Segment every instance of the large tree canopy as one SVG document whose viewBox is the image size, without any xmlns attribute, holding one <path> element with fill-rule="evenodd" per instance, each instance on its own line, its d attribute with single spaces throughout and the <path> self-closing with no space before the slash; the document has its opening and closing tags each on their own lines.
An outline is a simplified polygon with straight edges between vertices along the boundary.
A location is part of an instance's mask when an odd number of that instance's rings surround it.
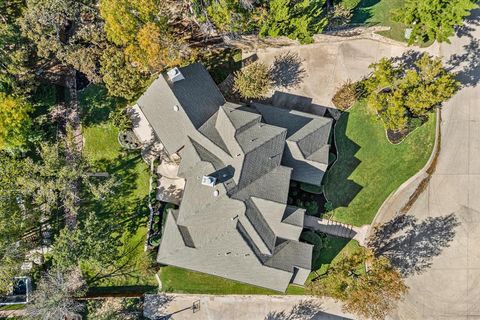
<svg viewBox="0 0 480 320">
<path fill-rule="evenodd" d="M 404 23 L 413 29 L 412 30 L 409 40 L 410 45 L 417 41 L 429 41 L 436 40 L 440 42 L 448 42 L 448 38 L 454 35 L 455 27 L 463 24 L 463 19 L 470 15 L 470 11 L 477 7 L 476 0 L 406 0 L 404 7 L 394 12 L 393 18 L 397 21 Z"/>
<path fill-rule="evenodd" d="M 370 250 L 361 249 L 352 254 L 343 256 L 340 260 L 330 266 L 326 274 L 313 281 L 309 286 L 309 290 L 316 295 L 327 295 L 344 302 L 344 309 L 349 312 L 357 314 L 363 318 L 374 319 L 384 319 L 387 314 L 396 307 L 397 302 L 401 299 L 408 289 L 400 275 L 391 265 L 388 259 L 384 257 L 376 258 Z"/>
</svg>

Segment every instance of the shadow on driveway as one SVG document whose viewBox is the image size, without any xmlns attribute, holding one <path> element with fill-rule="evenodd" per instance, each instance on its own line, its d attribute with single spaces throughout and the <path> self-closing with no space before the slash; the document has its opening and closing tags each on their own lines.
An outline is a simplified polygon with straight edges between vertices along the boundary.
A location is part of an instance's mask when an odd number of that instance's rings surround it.
<svg viewBox="0 0 480 320">
<path fill-rule="evenodd" d="M 375 227 L 374 232 L 367 245 L 372 248 L 376 255 L 382 255 L 388 257 L 391 261 L 393 265 L 397 267 L 403 276 L 408 276 L 421 273 L 431 266 L 433 258 L 441 254 L 442 250 L 450 245 L 455 236 L 455 229 L 460 223 L 454 213 L 448 215 L 434 218 L 430 217 L 419 223 L 415 217 L 408 215 L 400 215 L 382 225 Z"/>
</svg>

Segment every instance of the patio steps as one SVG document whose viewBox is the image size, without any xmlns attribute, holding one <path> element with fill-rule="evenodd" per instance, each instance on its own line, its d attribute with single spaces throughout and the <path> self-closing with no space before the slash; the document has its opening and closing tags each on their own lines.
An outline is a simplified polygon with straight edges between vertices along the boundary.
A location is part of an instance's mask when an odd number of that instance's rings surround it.
<svg viewBox="0 0 480 320">
<path fill-rule="evenodd" d="M 352 225 L 347 224 L 327 219 L 317 218 L 319 217 L 310 216 L 306 215 L 305 217 L 304 226 L 305 228 L 317 231 L 331 235 L 350 239 L 354 238 L 357 233 L 356 228 Z"/>
</svg>

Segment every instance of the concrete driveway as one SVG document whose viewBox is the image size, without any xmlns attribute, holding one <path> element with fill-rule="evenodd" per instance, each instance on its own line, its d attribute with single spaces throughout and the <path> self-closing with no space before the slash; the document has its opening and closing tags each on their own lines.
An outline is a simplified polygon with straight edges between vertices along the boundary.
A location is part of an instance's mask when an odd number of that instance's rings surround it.
<svg viewBox="0 0 480 320">
<path fill-rule="evenodd" d="M 245 56 L 256 54 L 259 60 L 264 62 L 275 69 L 276 65 L 282 65 L 282 57 L 289 56 L 294 58 L 287 61 L 280 69 L 278 77 L 279 81 L 272 92 L 273 96 L 273 104 L 280 106 L 290 106 L 305 102 L 318 106 L 333 107 L 331 100 L 337 89 L 348 79 L 355 81 L 359 80 L 370 73 L 368 66 L 384 57 L 400 56 L 407 51 L 413 49 L 402 44 L 366 39 L 337 38 L 335 40 L 302 46 L 263 49 L 253 52 L 245 52 Z M 424 50 L 430 52 L 437 53 L 439 48 L 435 45 Z M 288 93 L 287 96 L 278 93 Z M 281 69 L 286 69 L 283 73 Z"/>
<path fill-rule="evenodd" d="M 398 319 L 480 319 L 480 120 L 480 51 L 479 47 L 480 35 L 479 10 L 477 10 L 471 24 L 462 30 L 469 30 L 468 35 L 458 36 L 453 39 L 451 44 L 442 44 L 439 51 L 446 61 L 450 61 L 459 73 L 458 77 L 466 86 L 446 104 L 442 112 L 443 121 L 441 125 L 442 136 L 441 151 L 436 169 L 426 189 L 408 212 L 408 217 L 416 222 L 406 228 L 409 235 L 396 243 L 398 263 L 409 267 L 407 281 L 410 291 L 391 318 Z M 391 235 L 398 240 L 401 236 Z M 389 222 L 386 217 L 383 222 Z"/>
</svg>

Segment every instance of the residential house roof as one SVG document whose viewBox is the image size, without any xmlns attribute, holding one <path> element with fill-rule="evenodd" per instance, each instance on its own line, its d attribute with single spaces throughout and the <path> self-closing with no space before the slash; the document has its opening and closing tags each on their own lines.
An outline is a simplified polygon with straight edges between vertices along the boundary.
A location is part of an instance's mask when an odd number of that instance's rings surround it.
<svg viewBox="0 0 480 320">
<path fill-rule="evenodd" d="M 219 276 L 279 291 L 285 291 L 290 282 L 303 283 L 311 267 L 312 246 L 299 241 L 303 226 L 305 210 L 287 205 L 289 184 L 297 168 L 288 165 L 285 155 L 291 154 L 293 160 L 310 164 L 319 159 L 325 167 L 318 165 L 314 170 L 324 170 L 316 176 L 322 176 L 327 164 L 322 157 L 323 148 L 328 150 L 327 141 L 331 123 L 328 119 L 296 112 L 283 112 L 280 117 L 275 116 L 276 109 L 263 106 L 256 108 L 225 102 L 207 71 L 199 63 L 179 69 L 184 78 L 171 84 L 164 74 L 156 80 L 137 103 L 169 153 L 178 153 L 181 157 L 179 175 L 187 180 L 180 209 L 169 211 L 157 258 L 158 262 Z M 205 185 L 202 181 L 204 176 L 215 177 L 215 185 Z M 289 143 L 297 147 L 293 155 Z"/>
</svg>

